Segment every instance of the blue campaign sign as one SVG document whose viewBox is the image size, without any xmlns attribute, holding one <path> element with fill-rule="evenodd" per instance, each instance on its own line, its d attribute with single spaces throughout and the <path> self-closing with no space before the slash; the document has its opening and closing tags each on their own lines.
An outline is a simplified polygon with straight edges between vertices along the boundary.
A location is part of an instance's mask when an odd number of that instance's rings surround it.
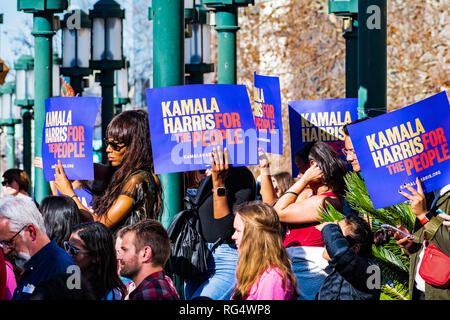
<svg viewBox="0 0 450 320">
<path fill-rule="evenodd" d="M 61 160 L 66 175 L 69 180 L 91 180 L 94 178 L 93 165 L 93 149 L 92 145 L 93 137 L 93 131 L 98 111 L 100 107 L 102 98 L 92 97 L 53 97 L 45 100 L 45 121 L 43 133 L 42 150 L 42 154 L 44 174 L 46 181 L 54 181 L 55 165 Z"/>
<path fill-rule="evenodd" d="M 91 210 L 92 208 L 91 204 L 92 198 L 92 194 L 86 189 L 81 189 L 75 188 L 73 190 L 76 196 L 78 197 L 80 201 L 87 209 Z M 59 196 L 60 194 L 60 193 L 58 189 L 57 192 Z"/>
<path fill-rule="evenodd" d="M 257 139 L 251 106 L 247 90 L 245 85 L 204 84 L 202 85 L 191 85 L 146 89 L 151 139 L 155 172 L 156 174 L 199 170 L 211 167 L 210 156 L 213 149 L 219 146 L 228 148 L 230 156 L 230 165 L 237 166 L 258 165 Z"/>
<path fill-rule="evenodd" d="M 376 117 L 359 123 L 348 126 L 349 132 L 373 206 L 376 210 L 408 200 L 397 191 L 405 189 L 404 184 L 410 185 L 417 189 L 415 180 L 418 176 L 426 193 L 442 187 L 450 183 L 450 170 L 448 170 L 450 157 L 448 142 L 450 138 L 450 106 L 446 93 L 442 92 L 406 107 Z"/>
<path fill-rule="evenodd" d="M 344 146 L 344 137 L 343 126 L 359 118 L 357 113 L 358 102 L 357 98 L 347 98 L 345 99 L 335 99 L 292 101 L 288 102 L 289 108 L 289 117 L 291 144 L 292 173 L 295 178 L 298 174 L 299 170 L 295 162 L 295 154 L 310 142 L 319 141 L 325 142 L 332 146 L 335 151 L 345 160 L 345 157 L 341 151 Z"/>
<path fill-rule="evenodd" d="M 283 154 L 283 142 L 282 109 L 281 99 L 279 77 L 264 76 L 254 73 L 254 109 L 253 113 L 258 139 L 258 146 L 268 153 Z"/>
<path fill-rule="evenodd" d="M 88 190 L 84 189 L 73 189 L 74 192 L 81 202 L 86 208 L 90 209 L 92 208 L 91 203 L 92 199 L 92 195 Z"/>
</svg>

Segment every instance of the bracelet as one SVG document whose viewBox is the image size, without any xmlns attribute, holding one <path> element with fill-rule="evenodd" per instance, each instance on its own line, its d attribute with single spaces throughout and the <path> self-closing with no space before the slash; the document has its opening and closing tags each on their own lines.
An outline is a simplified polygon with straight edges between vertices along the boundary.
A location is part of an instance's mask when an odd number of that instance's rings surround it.
<svg viewBox="0 0 450 320">
<path fill-rule="evenodd" d="M 287 194 L 289 194 L 287 193 L 292 194 L 298 197 L 300 195 L 298 193 L 291 191 L 287 191 L 282 195 Z"/>
</svg>

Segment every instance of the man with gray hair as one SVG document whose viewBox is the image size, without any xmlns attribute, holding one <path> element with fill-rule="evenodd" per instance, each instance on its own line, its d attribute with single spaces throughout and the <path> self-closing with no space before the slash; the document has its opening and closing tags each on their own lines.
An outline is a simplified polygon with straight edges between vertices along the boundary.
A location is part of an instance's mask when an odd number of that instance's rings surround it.
<svg viewBox="0 0 450 320">
<path fill-rule="evenodd" d="M 0 198 L 0 246 L 5 254 L 14 258 L 16 265 L 24 269 L 13 296 L 13 300 L 28 300 L 36 285 L 56 274 L 61 273 L 66 273 L 69 266 L 76 265 L 71 257 L 53 241 L 49 239 L 46 233 L 43 217 L 33 201 L 29 199 L 14 197 Z"/>
</svg>

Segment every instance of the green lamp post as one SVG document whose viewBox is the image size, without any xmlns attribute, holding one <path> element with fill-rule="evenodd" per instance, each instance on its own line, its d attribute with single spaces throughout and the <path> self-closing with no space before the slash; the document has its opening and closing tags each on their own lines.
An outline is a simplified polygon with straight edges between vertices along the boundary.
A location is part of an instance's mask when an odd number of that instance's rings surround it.
<svg viewBox="0 0 450 320">
<path fill-rule="evenodd" d="M 74 90 L 75 94 L 81 95 L 83 90 L 83 78 L 88 76 L 92 73 L 92 69 L 89 66 L 89 62 L 91 55 L 91 31 L 92 23 L 87 13 L 82 10 L 75 10 L 66 14 L 61 22 L 62 34 L 62 59 L 61 74 L 70 78 L 70 84 Z M 78 20 L 74 21 L 74 14 Z"/>
<path fill-rule="evenodd" d="M 153 21 L 153 83 L 155 88 L 182 85 L 184 84 L 184 5 L 183 1 L 177 0 L 153 0 L 150 15 Z M 161 223 L 167 228 L 175 214 L 183 209 L 184 185 L 184 177 L 182 173 L 159 174 L 159 177 L 162 185 L 163 195 L 163 212 L 161 218 Z"/>
<path fill-rule="evenodd" d="M 131 101 L 128 95 L 129 91 L 128 80 L 128 71 L 130 64 L 129 60 L 125 60 L 125 67 L 119 70 L 115 70 L 114 77 L 115 77 L 114 98 L 115 114 L 122 112 L 122 107 L 127 104 Z"/>
<path fill-rule="evenodd" d="M 53 71 L 52 64 L 52 38 L 55 33 L 53 26 L 54 14 L 67 10 L 68 0 L 17 0 L 17 10 L 33 14 L 33 29 L 32 34 L 35 39 L 35 55 L 34 53 L 35 63 L 34 67 L 35 73 L 35 78 L 34 117 L 35 121 L 34 132 L 35 141 L 34 139 L 35 157 L 42 157 L 42 152 L 41 148 L 43 136 L 43 129 L 45 121 L 45 99 L 52 97 L 52 75 Z M 45 180 L 43 170 L 36 168 L 35 173 L 34 186 L 35 190 L 34 197 L 38 204 L 42 199 L 50 193 L 49 185 Z"/>
<path fill-rule="evenodd" d="M 184 41 L 185 13 L 190 15 L 189 8 L 185 12 L 183 0 L 152 0 L 152 8 L 149 8 L 149 20 L 153 20 L 153 83 L 155 88 L 183 85 L 185 72 L 184 59 Z M 160 221 L 166 229 L 176 213 L 183 209 L 184 187 L 184 177 L 183 173 L 158 174 L 162 186 L 163 210 Z M 179 277 L 174 277 L 174 282 L 183 299 L 182 283 Z"/>
<path fill-rule="evenodd" d="M 192 0 L 187 4 L 185 1 L 185 21 L 189 31 L 185 33 L 185 71 L 187 75 L 185 79 L 186 84 L 203 84 L 204 73 L 209 73 L 214 71 L 214 65 L 211 61 L 211 27 L 209 23 L 210 12 L 208 12 L 204 6 L 202 6 L 200 0 Z M 187 7 L 189 4 L 191 7 Z"/>
<path fill-rule="evenodd" d="M 7 169 L 14 168 L 15 166 L 15 125 L 20 123 L 20 109 L 13 104 L 15 92 L 15 82 L 7 82 L 0 89 L 2 94 L 1 99 L 1 114 L 0 125 L 5 126 L 6 128 L 7 139 L 6 146 L 6 151 Z"/>
<path fill-rule="evenodd" d="M 32 108 L 34 104 L 34 60 L 32 56 L 26 55 L 21 55 L 14 65 L 14 69 L 16 70 L 16 98 L 14 102 L 17 106 L 21 107 L 23 138 L 23 169 L 31 178 L 32 159 L 31 122 L 33 117 L 32 112 Z"/>
<path fill-rule="evenodd" d="M 358 102 L 359 118 L 366 116 L 373 117 L 385 113 L 387 108 L 387 32 L 386 23 L 387 17 L 386 0 L 358 0 Z"/>
<path fill-rule="evenodd" d="M 125 16 L 125 10 L 122 10 L 119 4 L 113 0 L 99 0 L 94 6 L 93 10 L 89 10 L 89 17 L 92 23 L 91 42 L 91 59 L 88 66 L 92 69 L 101 71 L 98 78 L 102 91 L 102 105 L 101 110 L 102 132 L 102 138 L 106 137 L 106 130 L 109 123 L 112 119 L 114 115 L 114 70 L 121 69 L 124 67 L 124 62 L 122 46 L 123 39 L 122 26 L 123 20 Z M 106 146 L 102 144 L 102 162 L 107 163 Z"/>
<path fill-rule="evenodd" d="M 217 71 L 218 73 L 218 83 L 223 84 L 236 84 L 237 80 L 237 74 L 236 69 L 237 65 L 236 56 L 236 36 L 239 29 L 238 22 L 238 7 L 247 6 L 254 3 L 254 0 L 202 0 L 202 4 L 215 10 L 215 29 L 217 32 L 217 41 L 218 63 Z"/>
<path fill-rule="evenodd" d="M 329 0 L 328 3 L 329 13 L 333 13 L 344 18 L 343 21 L 343 36 L 345 39 L 346 46 L 345 65 L 346 87 L 346 98 L 358 98 L 358 74 L 357 70 L 358 64 L 358 22 L 357 18 L 358 14 L 358 0 L 350 0 L 346 1 L 338 0 Z"/>
</svg>

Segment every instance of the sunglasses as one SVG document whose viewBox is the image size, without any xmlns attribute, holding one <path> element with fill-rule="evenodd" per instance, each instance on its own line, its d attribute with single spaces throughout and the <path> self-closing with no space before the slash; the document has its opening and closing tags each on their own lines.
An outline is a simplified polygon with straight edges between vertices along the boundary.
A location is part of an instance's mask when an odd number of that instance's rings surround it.
<svg viewBox="0 0 450 320">
<path fill-rule="evenodd" d="M 126 145 L 123 143 L 119 143 L 111 141 L 106 138 L 103 138 L 103 141 L 106 147 L 111 146 L 111 148 L 115 151 L 119 151 L 125 147 Z M 123 146 L 120 146 L 121 145 Z"/>
<path fill-rule="evenodd" d="M 11 184 L 9 180 L 4 180 L 3 182 L 2 180 L 2 185 L 5 186 L 8 184 L 10 185 Z"/>
<path fill-rule="evenodd" d="M 4 248 L 5 249 L 11 250 L 13 248 L 13 244 L 14 240 L 28 225 L 26 225 L 20 229 L 17 233 L 8 240 L 2 241 L 0 241 L 0 247 Z"/>
<path fill-rule="evenodd" d="M 78 255 L 80 253 L 89 253 L 89 251 L 85 250 L 83 250 L 79 249 L 72 245 L 67 241 L 64 241 L 64 249 L 72 256 Z"/>
</svg>

